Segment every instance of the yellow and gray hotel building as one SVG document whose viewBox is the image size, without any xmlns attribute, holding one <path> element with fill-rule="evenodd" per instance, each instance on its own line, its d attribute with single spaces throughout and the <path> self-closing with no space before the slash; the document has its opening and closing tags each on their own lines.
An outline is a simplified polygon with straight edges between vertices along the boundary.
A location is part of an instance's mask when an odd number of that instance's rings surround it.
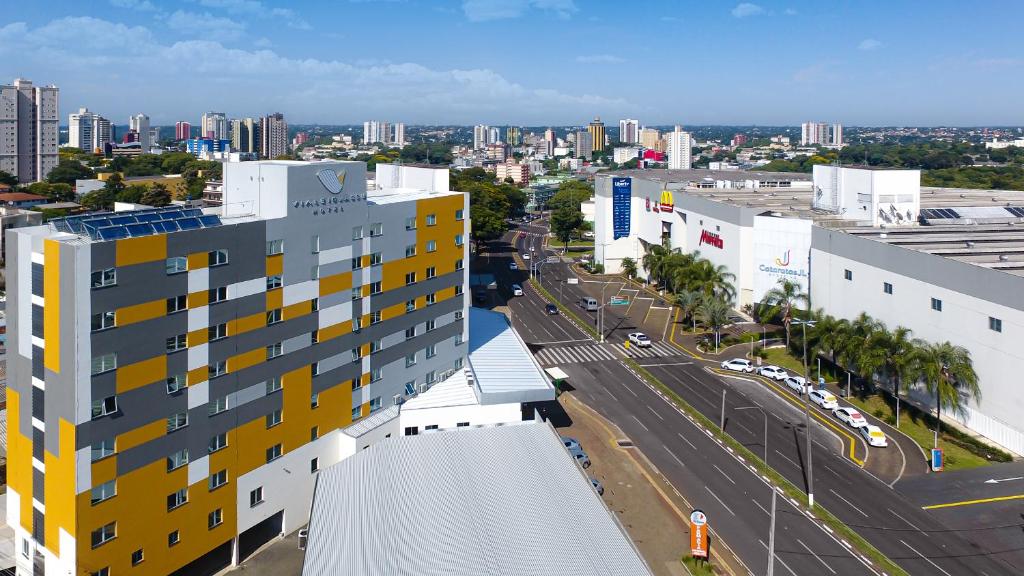
<svg viewBox="0 0 1024 576">
<path fill-rule="evenodd" d="M 295 530 L 307 521 L 316 471 L 350 455 L 340 437 L 344 429 L 461 368 L 466 355 L 469 203 L 462 192 L 399 188 L 368 191 L 364 163 L 266 161 L 225 164 L 224 206 L 214 215 L 181 210 L 120 212 L 101 220 L 69 220 L 7 231 L 8 341 L 8 524 L 14 528 L 18 574 L 104 575 L 209 573 L 245 556 L 274 536 Z"/>
</svg>

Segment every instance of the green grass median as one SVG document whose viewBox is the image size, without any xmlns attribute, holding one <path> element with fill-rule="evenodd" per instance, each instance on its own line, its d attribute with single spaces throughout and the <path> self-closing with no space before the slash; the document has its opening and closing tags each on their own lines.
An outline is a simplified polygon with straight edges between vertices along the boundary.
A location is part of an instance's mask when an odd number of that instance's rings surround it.
<svg viewBox="0 0 1024 576">
<path fill-rule="evenodd" d="M 594 328 L 589 325 L 591 324 L 575 314 L 575 312 L 558 300 L 541 285 L 541 283 L 534 278 L 530 278 L 529 282 L 542 296 L 550 302 L 555 304 L 563 315 L 575 321 L 577 325 L 595 339 L 599 338 L 598 334 Z"/>
</svg>

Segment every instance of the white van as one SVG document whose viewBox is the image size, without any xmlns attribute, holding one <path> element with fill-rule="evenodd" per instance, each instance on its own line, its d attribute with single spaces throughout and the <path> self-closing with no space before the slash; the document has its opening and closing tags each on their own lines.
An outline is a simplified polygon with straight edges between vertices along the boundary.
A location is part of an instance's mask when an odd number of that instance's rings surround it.
<svg viewBox="0 0 1024 576">
<path fill-rule="evenodd" d="M 512 292 L 513 296 L 524 296 L 522 287 L 518 284 L 513 284 L 511 287 Z"/>
<path fill-rule="evenodd" d="M 589 297 L 585 297 L 580 299 L 579 303 L 581 307 L 588 311 L 598 311 L 598 302 L 595 298 Z"/>
</svg>

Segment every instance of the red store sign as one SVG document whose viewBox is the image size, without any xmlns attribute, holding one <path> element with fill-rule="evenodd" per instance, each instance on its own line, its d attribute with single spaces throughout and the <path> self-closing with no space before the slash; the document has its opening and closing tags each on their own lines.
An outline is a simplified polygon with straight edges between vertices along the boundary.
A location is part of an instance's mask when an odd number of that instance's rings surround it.
<svg viewBox="0 0 1024 576">
<path fill-rule="evenodd" d="M 706 244 L 720 249 L 724 249 L 724 243 L 720 236 L 716 233 L 710 232 L 706 230 L 702 230 L 698 245 L 701 246 Z"/>
</svg>

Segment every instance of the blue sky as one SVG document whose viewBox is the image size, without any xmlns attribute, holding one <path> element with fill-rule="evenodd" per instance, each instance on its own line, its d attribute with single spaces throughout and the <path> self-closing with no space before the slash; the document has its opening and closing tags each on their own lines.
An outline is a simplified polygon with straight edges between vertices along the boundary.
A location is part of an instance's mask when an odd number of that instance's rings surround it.
<svg viewBox="0 0 1024 576">
<path fill-rule="evenodd" d="M 1019 42 L 1024 3 L 1010 0 L 968 3 L 943 0 L 836 1 L 612 0 L 324 0 L 286 2 L 282 0 L 47 0 L 40 2 L 11 0 L 0 13 L 0 82 L 19 77 L 60 86 L 62 115 L 85 106 L 122 124 L 134 112 L 147 112 L 156 125 L 197 119 L 204 110 L 219 110 L 236 117 L 280 111 L 293 123 L 354 123 L 373 118 L 417 124 L 581 124 L 598 114 L 610 123 L 629 116 L 647 124 L 796 124 L 809 118 L 855 125 L 1024 125 L 1019 95 L 1024 91 L 1024 45 Z"/>
</svg>

